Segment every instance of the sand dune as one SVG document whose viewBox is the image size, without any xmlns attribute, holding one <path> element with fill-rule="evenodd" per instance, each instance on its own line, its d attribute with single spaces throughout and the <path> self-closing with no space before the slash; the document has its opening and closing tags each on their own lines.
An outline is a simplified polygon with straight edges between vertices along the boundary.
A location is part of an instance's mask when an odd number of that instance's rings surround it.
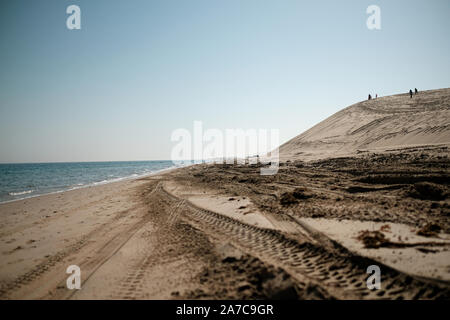
<svg viewBox="0 0 450 320">
<path fill-rule="evenodd" d="M 282 146 L 280 152 L 283 160 L 311 160 L 328 157 L 319 161 L 281 163 L 278 174 L 262 177 L 259 165 L 231 164 L 199 164 L 145 177 L 0 204 L 0 299 L 394 299 L 450 299 L 450 190 L 449 186 L 450 88 L 419 93 L 412 99 L 407 95 L 399 95 L 361 102 L 339 112 Z M 382 273 L 382 289 L 372 290 L 367 285 L 367 267 L 378 265 Z M 77 265 L 81 271 L 81 290 L 67 288 L 67 266 Z"/>
<path fill-rule="evenodd" d="M 280 155 L 281 161 L 300 159 L 305 160 L 312 160 L 331 157 L 352 155 L 369 150 L 384 150 L 392 148 L 425 145 L 450 144 L 450 88 L 420 92 L 412 98 L 407 94 L 394 95 L 357 103 L 340 111 L 284 144 L 280 148 Z"/>
</svg>

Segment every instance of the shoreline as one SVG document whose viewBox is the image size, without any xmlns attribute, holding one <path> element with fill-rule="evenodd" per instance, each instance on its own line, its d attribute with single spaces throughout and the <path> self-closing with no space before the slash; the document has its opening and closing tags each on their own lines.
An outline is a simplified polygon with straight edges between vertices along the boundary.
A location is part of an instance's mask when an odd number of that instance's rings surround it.
<svg viewBox="0 0 450 320">
<path fill-rule="evenodd" d="M 131 180 L 135 179 L 139 179 L 163 173 L 167 171 L 178 169 L 184 166 L 175 166 L 159 170 L 149 173 L 132 175 L 119 178 L 115 178 L 110 180 L 95 182 L 84 185 L 72 187 L 68 189 L 60 190 L 38 194 L 32 195 L 17 199 L 2 201 L 0 201 L 0 205 L 21 201 L 34 198 L 67 192 L 81 189 L 94 187 Z"/>
<path fill-rule="evenodd" d="M 205 164 L 180 168 L 169 168 L 143 177 L 119 181 L 0 204 L 0 299 L 263 299 L 277 296 L 283 286 L 300 286 L 292 298 L 309 299 L 338 298 L 379 299 L 375 292 L 367 292 L 369 296 L 362 296 L 356 285 L 365 283 L 367 264 L 379 264 L 390 280 L 401 279 L 396 288 L 382 294 L 384 298 L 416 298 L 421 294 L 448 297 L 450 285 L 450 274 L 448 268 L 450 240 L 447 215 L 448 201 L 431 202 L 404 195 L 412 185 L 395 188 L 365 187 L 346 174 L 362 162 L 337 158 L 321 163 L 283 164 L 279 176 L 260 176 L 258 166 Z M 390 166 L 383 165 L 382 175 L 408 169 L 410 161 L 419 163 L 423 174 L 433 177 L 439 166 L 428 168 L 429 160 L 438 161 L 442 153 L 436 151 L 423 158 L 421 152 L 409 152 L 406 160 L 400 152 L 394 159 L 391 153 L 367 158 L 366 167 L 373 168 L 389 159 Z M 357 235 L 369 230 L 399 247 L 365 248 Z M 71 291 L 66 288 L 67 266 L 78 265 L 82 273 L 82 290 Z M 442 233 L 420 238 L 417 233 L 422 224 L 432 222 L 442 226 Z M 316 296 L 302 287 L 303 281 L 315 283 L 325 295 Z M 317 263 L 306 262 L 312 254 L 319 255 Z M 344 283 L 340 290 L 329 284 L 337 281 Z M 351 193 L 358 185 L 365 193 Z M 266 280 L 261 280 L 261 274 L 271 274 Z M 366 210 L 369 202 L 372 210 Z M 294 198 L 301 191 L 300 198 Z"/>
<path fill-rule="evenodd" d="M 143 220 L 147 211 L 140 198 L 139 188 L 146 184 L 154 177 L 165 174 L 177 168 L 168 168 L 156 173 L 152 173 L 143 177 L 135 177 L 98 185 L 36 196 L 0 204 L 0 254 L 2 258 L 0 262 L 0 299 L 4 299 L 4 294 L 13 299 L 36 299 L 45 297 L 48 293 L 47 283 L 55 284 L 54 279 L 66 279 L 65 269 L 72 264 L 79 265 L 85 274 L 88 270 L 84 263 L 90 263 L 101 256 L 98 251 L 110 242 L 130 235 L 129 225 L 134 225 L 138 228 Z M 52 267 L 49 277 L 44 277 L 35 284 L 28 280 L 28 275 L 41 274 L 42 266 L 46 269 Z M 22 286 L 28 288 L 22 292 Z M 19 280 L 20 287 L 16 287 Z"/>
</svg>

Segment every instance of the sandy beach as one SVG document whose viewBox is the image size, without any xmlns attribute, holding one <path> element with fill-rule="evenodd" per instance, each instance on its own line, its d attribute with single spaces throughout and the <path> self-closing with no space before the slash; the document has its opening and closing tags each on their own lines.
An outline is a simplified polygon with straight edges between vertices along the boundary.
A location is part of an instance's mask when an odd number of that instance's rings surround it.
<svg viewBox="0 0 450 320">
<path fill-rule="evenodd" d="M 449 148 L 449 88 L 422 94 L 419 113 L 406 96 L 381 98 L 370 103 L 372 110 L 364 102 L 338 113 L 318 125 L 320 135 L 312 129 L 281 147 L 282 162 L 278 173 L 272 176 L 260 176 L 260 165 L 202 164 L 135 179 L 52 194 L 0 204 L 0 299 L 269 299 L 429 299 L 450 298 L 450 251 Z M 371 265 L 379 266 L 382 273 L 382 290 L 370 290 L 366 287 L 367 269 Z M 81 267 L 81 290 L 68 290 L 66 268 L 71 265 Z M 321 136 L 323 132 L 333 136 L 329 138 Z"/>
</svg>

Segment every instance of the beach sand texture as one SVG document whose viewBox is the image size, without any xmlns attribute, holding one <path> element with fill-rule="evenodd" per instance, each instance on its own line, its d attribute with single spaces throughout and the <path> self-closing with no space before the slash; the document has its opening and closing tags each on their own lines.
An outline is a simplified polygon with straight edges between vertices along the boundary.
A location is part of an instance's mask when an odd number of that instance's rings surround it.
<svg viewBox="0 0 450 320">
<path fill-rule="evenodd" d="M 311 299 L 450 299 L 450 202 L 449 198 L 450 88 L 419 93 L 411 99 L 404 94 L 358 103 L 339 112 L 279 148 L 282 161 L 277 176 L 260 176 L 258 165 L 236 165 L 204 164 L 179 169 L 134 180 L 123 181 L 0 204 L 0 299 L 255 299 L 278 298 Z M 379 291 L 366 288 L 367 266 L 379 265 L 382 272 L 382 287 Z M 67 268 L 70 264 L 81 267 L 81 290 L 70 290 L 66 288 Z"/>
</svg>

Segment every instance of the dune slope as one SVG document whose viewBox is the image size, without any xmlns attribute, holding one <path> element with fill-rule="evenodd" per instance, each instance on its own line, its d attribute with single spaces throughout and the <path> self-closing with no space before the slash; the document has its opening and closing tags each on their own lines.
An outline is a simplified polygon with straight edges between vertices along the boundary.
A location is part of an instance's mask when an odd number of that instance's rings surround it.
<svg viewBox="0 0 450 320">
<path fill-rule="evenodd" d="M 338 112 L 296 137 L 284 144 L 280 148 L 280 155 L 281 161 L 292 160 L 315 160 L 329 157 L 346 156 L 369 150 L 384 150 L 394 148 L 402 148 L 422 145 L 450 144 L 450 88 L 420 92 L 412 98 L 407 94 L 400 94 L 357 103 Z"/>
</svg>

